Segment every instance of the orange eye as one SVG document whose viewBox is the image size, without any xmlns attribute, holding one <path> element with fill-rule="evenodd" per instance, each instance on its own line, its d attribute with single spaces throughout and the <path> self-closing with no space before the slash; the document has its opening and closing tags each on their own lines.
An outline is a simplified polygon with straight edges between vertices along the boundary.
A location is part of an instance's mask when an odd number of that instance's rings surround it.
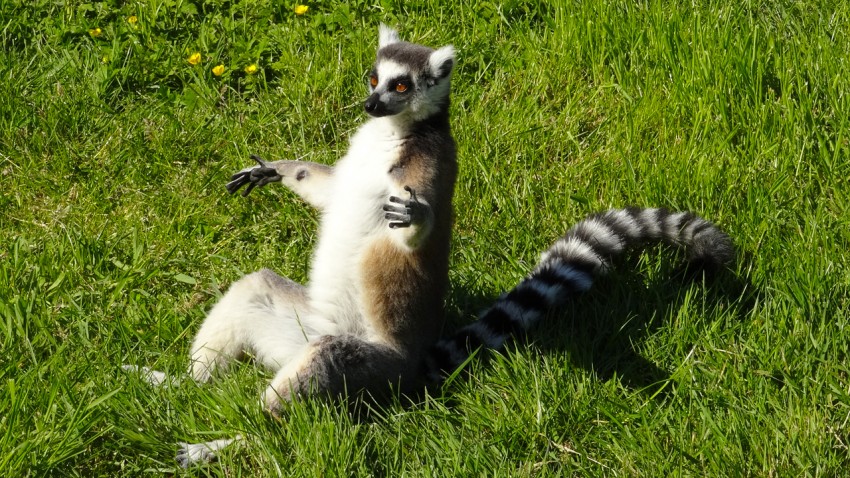
<svg viewBox="0 0 850 478">
<path fill-rule="evenodd" d="M 395 87 L 396 92 L 402 93 L 406 91 L 407 91 L 408 87 L 406 84 L 402 83 L 397 83 Z"/>
<path fill-rule="evenodd" d="M 376 76 L 372 75 L 370 78 L 370 84 L 373 88 L 377 87 L 378 83 L 378 79 Z"/>
</svg>

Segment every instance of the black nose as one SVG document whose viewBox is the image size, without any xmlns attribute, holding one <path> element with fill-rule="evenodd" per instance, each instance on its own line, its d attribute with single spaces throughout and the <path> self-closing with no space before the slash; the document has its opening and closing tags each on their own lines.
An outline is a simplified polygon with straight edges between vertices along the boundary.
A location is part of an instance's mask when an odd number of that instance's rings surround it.
<svg viewBox="0 0 850 478">
<path fill-rule="evenodd" d="M 378 109 L 380 102 L 379 95 L 376 93 L 374 93 L 368 97 L 364 104 L 364 107 L 367 113 L 373 113 Z"/>
</svg>

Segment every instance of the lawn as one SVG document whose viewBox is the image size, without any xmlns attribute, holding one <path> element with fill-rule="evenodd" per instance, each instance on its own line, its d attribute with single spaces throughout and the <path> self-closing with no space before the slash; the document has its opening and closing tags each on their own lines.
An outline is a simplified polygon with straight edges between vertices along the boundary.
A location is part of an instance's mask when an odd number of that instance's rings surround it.
<svg viewBox="0 0 850 478">
<path fill-rule="evenodd" d="M 256 0 L 89 2 L 8 0 L 0 7 L 0 476 L 520 476 L 831 476 L 848 474 L 850 427 L 850 3 L 841 1 L 472 1 L 376 0 L 308 2 L 306 13 L 291 4 Z M 317 213 L 280 186 L 269 186 L 246 197 L 228 195 L 223 185 L 257 153 L 268 159 L 301 157 L 330 165 L 345 152 L 348 137 L 364 119 L 362 104 L 381 21 L 398 27 L 403 38 L 435 47 L 450 43 L 457 49 L 451 115 L 460 161 L 448 307 L 451 328 L 463 324 L 528 273 L 540 251 L 575 222 L 596 211 L 630 205 L 692 210 L 717 223 L 732 237 L 740 253 L 734 269 L 708 281 L 684 282 L 674 274 L 681 258 L 673 250 L 654 246 L 621 260 L 609 276 L 504 352 L 484 354 L 455 380 L 408 405 L 403 398 L 359 418 L 335 401 L 297 402 L 278 421 L 262 413 L 257 400 L 269 377 L 248 363 L 208 387 L 187 383 L 158 390 L 121 371 L 121 364 L 145 365 L 177 374 L 186 368 L 189 343 L 207 311 L 233 280 L 263 266 L 304 282 L 316 235 Z M 255 437 L 209 466 L 182 471 L 173 459 L 177 442 L 224 438 L 238 432 Z"/>
</svg>

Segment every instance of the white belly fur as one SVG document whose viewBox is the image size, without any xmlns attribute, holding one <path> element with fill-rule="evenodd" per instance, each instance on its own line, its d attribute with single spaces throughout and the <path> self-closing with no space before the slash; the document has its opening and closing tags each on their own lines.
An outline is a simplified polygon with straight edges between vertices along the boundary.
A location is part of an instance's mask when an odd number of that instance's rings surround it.
<svg viewBox="0 0 850 478">
<path fill-rule="evenodd" d="M 336 165 L 329 203 L 321 216 L 320 234 L 310 273 L 309 294 L 314 313 L 338 326 L 336 333 L 349 333 L 364 337 L 372 334 L 371 324 L 363 320 L 364 309 L 361 286 L 361 265 L 364 250 L 373 242 L 390 234 L 382 209 L 390 194 L 400 194 L 388 173 L 400 153 L 402 142 L 398 133 L 384 118 L 371 120 L 362 126 L 352 139 L 349 151 Z"/>
</svg>

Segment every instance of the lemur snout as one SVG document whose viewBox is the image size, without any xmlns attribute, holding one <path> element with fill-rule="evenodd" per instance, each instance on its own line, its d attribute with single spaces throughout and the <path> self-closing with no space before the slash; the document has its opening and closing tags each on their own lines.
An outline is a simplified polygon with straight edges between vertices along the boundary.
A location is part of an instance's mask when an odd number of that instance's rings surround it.
<svg viewBox="0 0 850 478">
<path fill-rule="evenodd" d="M 372 93 L 366 100 L 364 104 L 365 111 L 369 114 L 376 117 L 383 116 L 386 114 L 386 106 L 381 102 L 379 93 Z"/>
</svg>

